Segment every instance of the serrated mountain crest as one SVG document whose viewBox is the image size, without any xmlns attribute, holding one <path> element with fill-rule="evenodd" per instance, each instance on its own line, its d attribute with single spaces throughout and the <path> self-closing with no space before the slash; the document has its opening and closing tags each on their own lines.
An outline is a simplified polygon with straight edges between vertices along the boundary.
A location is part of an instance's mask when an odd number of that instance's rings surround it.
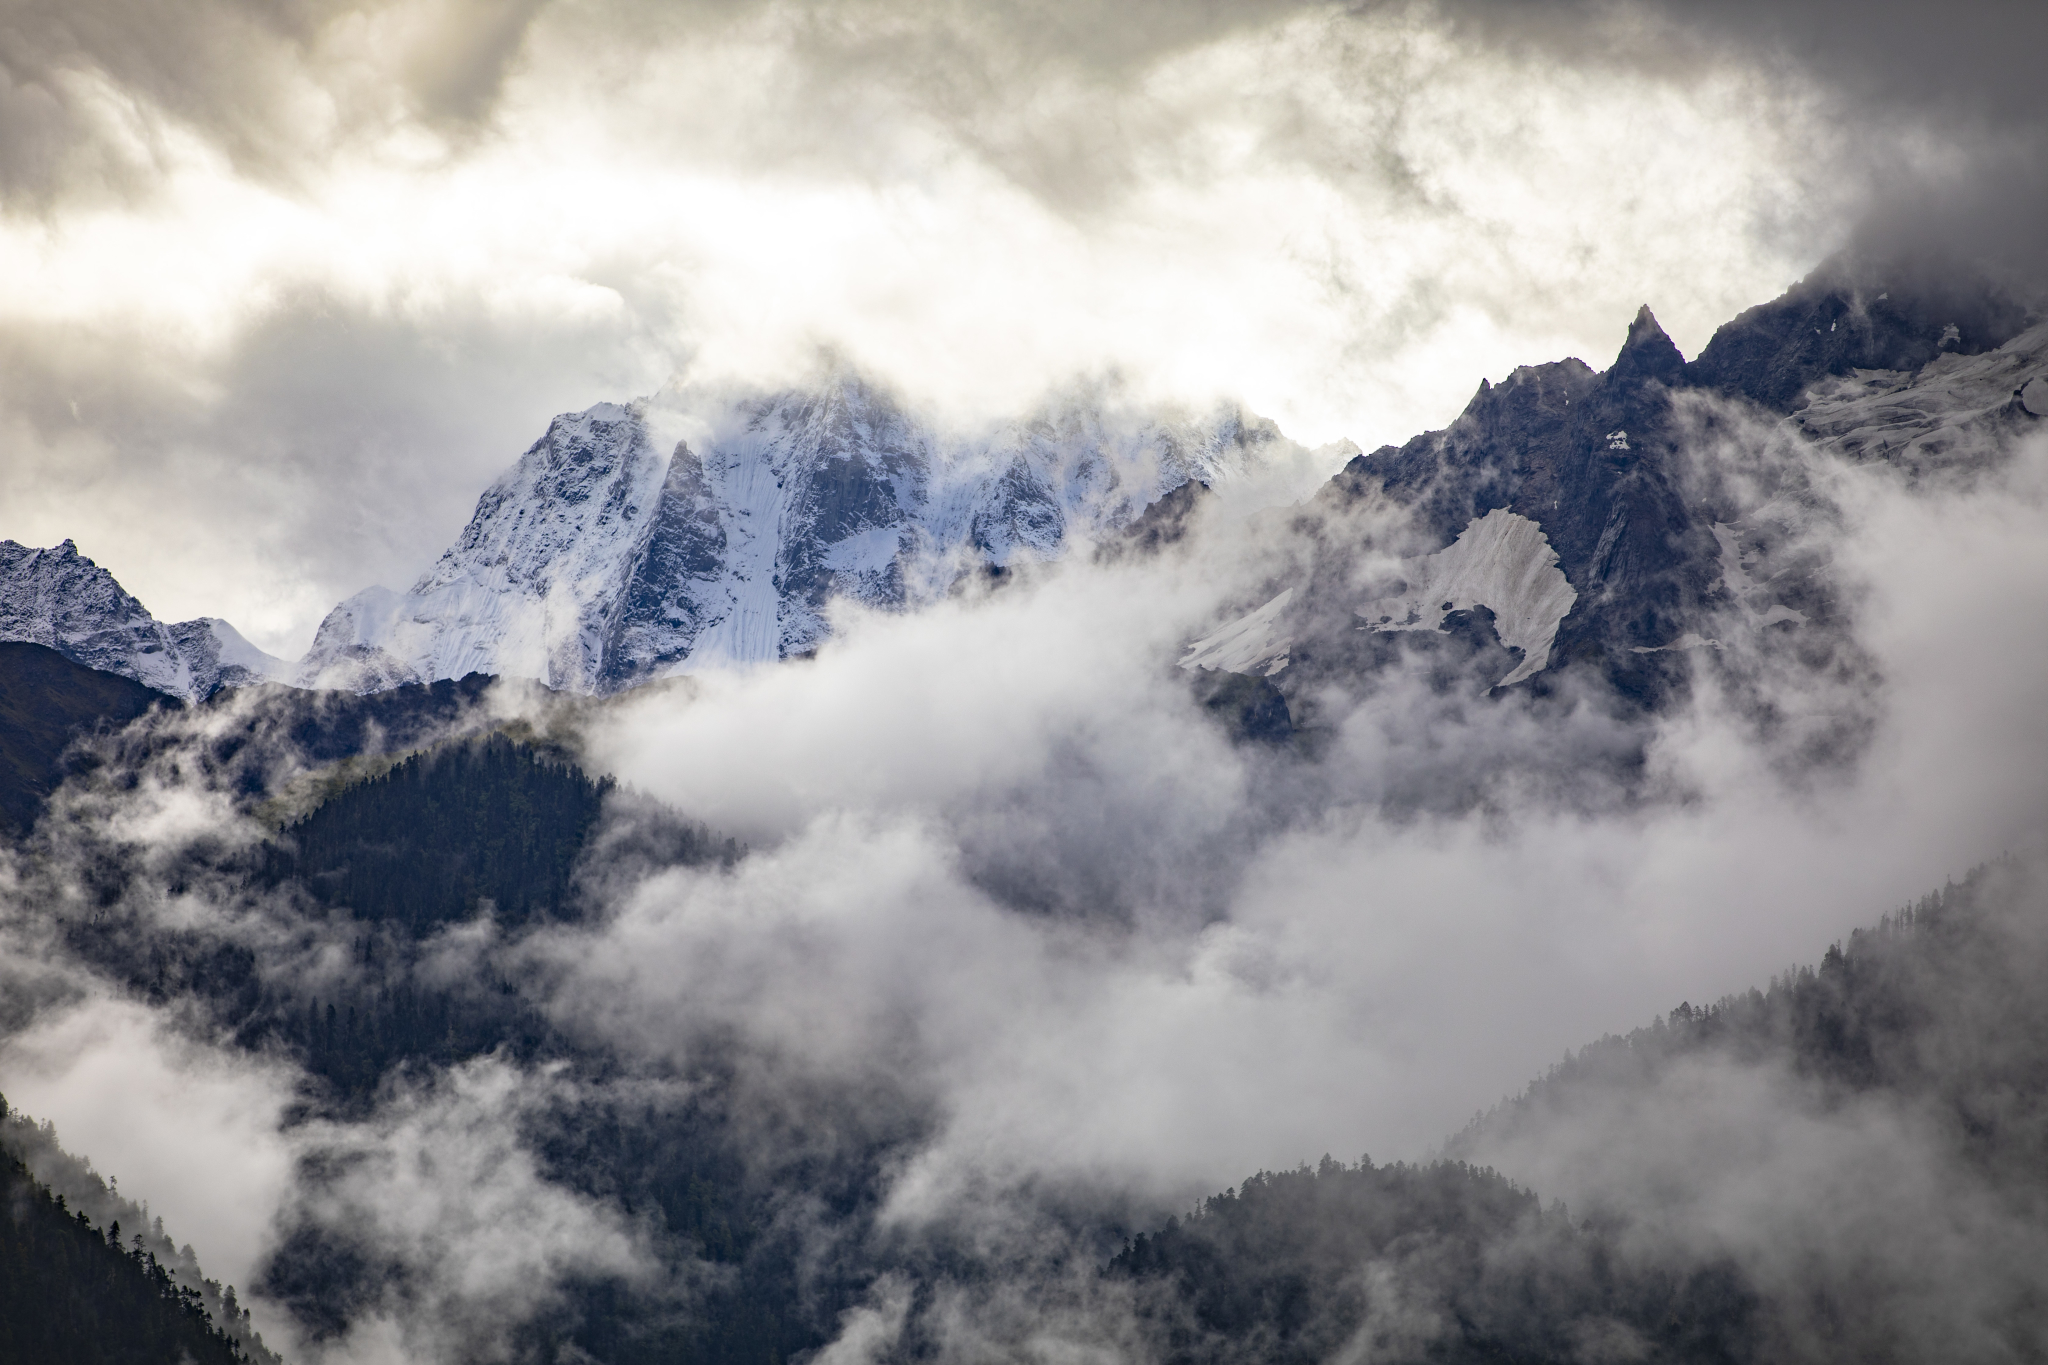
<svg viewBox="0 0 2048 1365">
<path fill-rule="evenodd" d="M 661 408 L 607 404 L 556 418 L 543 438 L 485 493 L 460 537 L 407 593 L 367 589 L 331 612 L 295 679 L 302 684 L 372 689 L 481 671 L 528 677 L 571 691 L 607 694 L 670 673 L 720 664 L 749 664 L 810 652 L 830 634 L 829 604 L 842 599 L 881 609 L 910 608 L 946 592 L 962 573 L 1057 557 L 1075 536 L 1092 540 L 1121 527 L 1172 487 L 1244 472 L 1281 438 L 1276 427 L 1225 405 L 1205 419 L 1141 411 L 1104 386 L 1080 387 L 979 436 L 945 432 L 860 376 L 843 371 L 810 388 Z M 661 457 L 651 431 L 674 422 L 694 432 Z"/>
<path fill-rule="evenodd" d="M 205 617 L 178 623 L 160 623 L 106 571 L 66 539 L 55 547 L 40 549 L 0 540 L 0 639 L 44 645 L 87 667 L 130 678 L 167 695 L 190 701 L 224 687 L 276 678 L 287 665 L 257 649 L 223 620 Z"/>
<path fill-rule="evenodd" d="M 294 680 L 303 685 L 372 690 L 402 682 L 464 676 L 472 672 L 505 673 L 587 691 L 602 673 L 621 605 L 616 588 L 642 554 L 652 534 L 667 465 L 652 444 L 640 410 L 603 402 L 584 412 L 559 416 L 510 470 L 485 491 L 459 538 L 404 595 L 373 588 L 342 603 L 324 622 Z"/>
</svg>

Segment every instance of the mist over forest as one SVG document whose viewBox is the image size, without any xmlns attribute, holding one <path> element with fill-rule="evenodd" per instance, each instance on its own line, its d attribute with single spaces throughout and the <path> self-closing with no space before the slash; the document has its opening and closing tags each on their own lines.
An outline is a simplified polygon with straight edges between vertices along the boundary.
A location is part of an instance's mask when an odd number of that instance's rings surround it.
<svg viewBox="0 0 2048 1365">
<path fill-rule="evenodd" d="M 2025 1361 L 2048 1348 L 2048 276 L 2038 233 L 2048 114 L 2022 49 L 2048 35 L 2026 7 L 1983 4 L 1949 25 L 1902 6 L 1090 5 L 326 3 L 18 6 L 0 41 L 0 347 L 0 1361 L 288 1361 L 305 1365 L 881 1365 L 885 1362 Z"/>
</svg>

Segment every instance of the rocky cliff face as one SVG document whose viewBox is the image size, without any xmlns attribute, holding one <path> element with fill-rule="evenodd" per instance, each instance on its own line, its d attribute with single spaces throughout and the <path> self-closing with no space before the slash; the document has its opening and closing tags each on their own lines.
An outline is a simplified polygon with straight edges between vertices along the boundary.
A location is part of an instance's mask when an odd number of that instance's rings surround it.
<svg viewBox="0 0 2048 1365">
<path fill-rule="evenodd" d="M 1483 519 L 1504 511 L 1540 533 L 1541 546 L 1524 537 L 1525 557 L 1549 553 L 1572 597 L 1543 648 L 1547 663 L 1599 658 L 1621 691 L 1648 696 L 1671 664 L 1653 655 L 1683 638 L 1715 593 L 1718 574 L 1712 524 L 1695 515 L 1683 487 L 1672 393 L 1683 384 L 1684 360 L 1646 307 L 1639 312 L 1612 367 L 1600 374 L 1575 359 L 1516 370 L 1502 385 L 1482 387 L 1452 427 L 1355 460 L 1325 494 L 1334 503 L 1377 494 L 1409 508 L 1430 539 L 1451 543 Z M 1498 589 L 1453 607 L 1483 604 L 1498 614 L 1514 606 Z M 1536 673 L 1527 654 L 1515 679 Z"/>
<path fill-rule="evenodd" d="M 837 598 L 886 609 L 910 607 L 946 591 L 963 574 L 1058 556 L 1074 537 L 1095 538 L 1124 525 L 1167 490 L 1244 469 L 1281 438 L 1276 428 L 1228 408 L 1193 422 L 1130 412 L 1087 392 L 976 438 L 943 434 L 858 378 L 844 376 L 820 389 L 768 395 L 679 416 L 706 435 L 660 454 L 650 432 L 680 415 L 607 404 L 561 418 L 481 500 L 464 534 L 407 593 L 369 589 L 332 612 L 296 676 L 300 684 L 367 689 L 482 672 L 532 677 L 564 690 L 604 694 L 690 667 L 771 660 L 811 651 L 829 634 L 828 607 Z"/>
<path fill-rule="evenodd" d="M 486 673 L 529 677 L 589 691 L 619 607 L 619 590 L 655 528 L 665 469 L 638 412 L 609 403 L 558 418 L 517 464 L 485 492 L 462 535 L 404 595 L 375 587 L 346 600 L 328 615 L 294 678 L 301 685 L 372 691 L 403 683 Z"/>
<path fill-rule="evenodd" d="M 212 617 L 171 624 L 159 622 L 105 570 L 80 553 L 71 540 L 50 549 L 38 549 L 0 540 L 0 640 L 40 644 L 83 666 L 134 680 L 154 690 L 189 701 L 204 697 L 223 686 L 235 686 L 276 677 L 286 666 L 247 642 L 227 622 Z"/>
</svg>

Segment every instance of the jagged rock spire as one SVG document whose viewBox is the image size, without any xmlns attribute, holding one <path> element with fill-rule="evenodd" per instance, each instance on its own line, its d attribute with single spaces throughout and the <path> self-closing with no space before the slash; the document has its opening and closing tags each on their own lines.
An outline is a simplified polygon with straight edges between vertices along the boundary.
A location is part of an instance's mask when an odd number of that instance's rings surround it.
<svg viewBox="0 0 2048 1365">
<path fill-rule="evenodd" d="M 1655 379 L 1668 384 L 1679 382 L 1684 369 L 1684 357 L 1659 324 L 1648 305 L 1644 303 L 1630 326 L 1627 338 L 1610 373 L 1625 379 Z"/>
</svg>

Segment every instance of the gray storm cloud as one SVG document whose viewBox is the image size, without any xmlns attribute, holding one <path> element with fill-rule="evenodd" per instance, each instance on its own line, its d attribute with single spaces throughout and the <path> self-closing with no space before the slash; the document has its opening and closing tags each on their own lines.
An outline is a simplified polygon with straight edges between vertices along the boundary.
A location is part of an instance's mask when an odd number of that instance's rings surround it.
<svg viewBox="0 0 2048 1365">
<path fill-rule="evenodd" d="M 1848 232 L 1865 250 L 1927 261 L 1932 272 L 1954 263 L 1987 261 L 2038 288 L 2048 264 L 2038 231 L 2048 180 L 2048 100 L 2039 77 L 2039 54 L 2048 43 L 2048 19 L 2037 7 L 1982 0 L 1939 12 L 1899 0 L 1866 5 L 1817 0 L 1785 5 L 1743 0 L 1613 5 L 1574 0 L 1509 5 L 1489 0 L 1452 0 L 1444 9 L 1488 41 L 1533 46 L 1563 61 L 1666 73 L 1676 80 L 1729 60 L 1759 71 L 1771 86 L 1809 90 L 1843 140 L 1832 156 L 1853 164 L 1856 187 Z"/>
</svg>

